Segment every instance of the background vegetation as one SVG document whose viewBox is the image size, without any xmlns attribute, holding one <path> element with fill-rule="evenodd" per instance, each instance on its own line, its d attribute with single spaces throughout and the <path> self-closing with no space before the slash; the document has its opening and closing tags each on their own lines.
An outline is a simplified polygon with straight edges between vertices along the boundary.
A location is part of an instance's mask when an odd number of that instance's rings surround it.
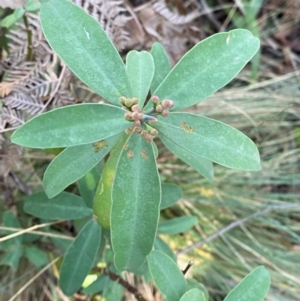
<svg viewBox="0 0 300 301">
<path fill-rule="evenodd" d="M 195 107 L 191 111 L 220 120 L 237 128 L 252 138 L 260 149 L 263 169 L 258 172 L 240 172 L 215 165 L 215 181 L 209 183 L 161 146 L 158 161 L 163 180 L 177 183 L 183 188 L 184 196 L 178 204 L 163 212 L 164 218 L 192 214 L 198 216 L 199 222 L 192 230 L 184 234 L 163 237 L 178 255 L 178 263 L 183 269 L 189 260 L 196 262 L 187 275 L 204 283 L 214 301 L 222 300 L 228 291 L 253 268 L 263 263 L 271 273 L 273 285 L 266 300 L 279 301 L 300 300 L 300 206 L 299 201 L 300 183 L 300 117 L 299 104 L 300 2 L 296 0 L 249 0 L 233 1 L 203 0 L 179 1 L 175 0 L 153 1 L 87 1 L 74 0 L 95 17 L 107 31 L 122 55 L 133 49 L 149 49 L 154 41 L 160 41 L 166 48 L 173 64 L 198 41 L 214 33 L 240 27 L 247 28 L 262 39 L 261 51 L 230 85 Z M 26 13 L 25 17 L 9 29 L 0 27 L 1 50 L 0 83 L 1 110 L 0 115 L 1 147 L 0 170 L 0 217 L 1 221 L 0 256 L 0 300 L 69 300 L 61 292 L 57 284 L 60 262 L 54 259 L 65 250 L 85 221 L 51 223 L 26 215 L 22 209 L 26 196 L 42 189 L 43 172 L 58 150 L 47 151 L 23 149 L 10 143 L 10 136 L 13 130 L 31 117 L 53 108 L 74 103 L 103 101 L 78 81 L 49 48 L 42 34 L 37 13 Z M 151 286 L 139 282 L 129 274 L 124 276 L 129 283 L 138 286 L 148 300 L 161 300 L 160 296 Z M 8 1 L 11 7 L 7 7 L 7 1 L 0 1 L 1 20 L 23 1 Z M 11 247 L 19 244 L 26 245 L 26 252 L 20 259 L 7 256 Z M 77 294 L 72 300 L 92 300 L 91 295 Z M 72 185 L 67 190 L 77 192 L 77 185 Z M 126 293 L 125 300 L 135 300 L 131 295 Z M 16 237 L 6 240 L 11 233 L 16 233 Z M 26 229 L 22 236 L 16 228 Z M 93 296 L 94 300 L 101 300 L 99 296 Z"/>
</svg>

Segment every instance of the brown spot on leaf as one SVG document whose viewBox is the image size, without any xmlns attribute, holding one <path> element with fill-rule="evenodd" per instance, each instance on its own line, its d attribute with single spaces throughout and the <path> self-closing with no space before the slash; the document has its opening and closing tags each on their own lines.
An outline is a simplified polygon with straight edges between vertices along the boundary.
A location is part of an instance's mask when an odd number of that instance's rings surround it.
<svg viewBox="0 0 300 301">
<path fill-rule="evenodd" d="M 145 150 L 143 150 L 142 149 L 141 154 L 144 159 L 148 159 L 149 158 Z"/>
<path fill-rule="evenodd" d="M 183 121 L 181 124 L 182 127 L 186 133 L 193 133 L 194 131 L 194 127 L 190 127 L 187 123 Z"/>
<path fill-rule="evenodd" d="M 107 143 L 105 140 L 101 140 L 93 143 L 94 152 L 96 153 L 100 151 L 109 145 Z"/>
<path fill-rule="evenodd" d="M 123 147 L 125 151 L 128 147 L 128 143 L 125 143 L 124 147 Z"/>
<path fill-rule="evenodd" d="M 134 156 L 134 152 L 131 150 L 130 149 L 127 153 L 127 157 L 130 158 Z"/>
</svg>

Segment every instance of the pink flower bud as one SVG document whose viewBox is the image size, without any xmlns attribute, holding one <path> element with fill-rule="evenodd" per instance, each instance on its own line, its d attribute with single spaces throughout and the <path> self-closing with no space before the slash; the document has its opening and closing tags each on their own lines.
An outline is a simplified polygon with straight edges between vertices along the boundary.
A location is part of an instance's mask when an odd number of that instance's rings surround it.
<svg viewBox="0 0 300 301">
<path fill-rule="evenodd" d="M 140 120 L 140 113 L 135 111 L 135 112 L 132 113 L 132 118 L 135 120 Z"/>
<path fill-rule="evenodd" d="M 157 136 L 158 132 L 156 129 L 152 129 L 151 128 L 150 133 L 152 136 Z"/>
<path fill-rule="evenodd" d="M 141 131 L 141 136 L 144 138 L 146 138 L 147 134 L 148 136 L 148 131 L 144 130 Z"/>
<path fill-rule="evenodd" d="M 141 132 L 141 128 L 139 127 L 135 127 L 134 130 L 135 133 L 139 134 Z"/>
<path fill-rule="evenodd" d="M 153 137 L 150 135 L 148 134 L 144 137 L 147 142 L 153 142 Z"/>
<path fill-rule="evenodd" d="M 141 121 L 140 120 L 136 120 L 135 119 L 134 124 L 136 127 L 140 127 L 141 125 Z"/>
<path fill-rule="evenodd" d="M 163 109 L 162 105 L 157 105 L 155 109 L 157 113 L 158 111 L 159 113 L 163 111 Z"/>
<path fill-rule="evenodd" d="M 174 106 L 174 101 L 170 100 L 169 103 L 169 108 L 173 108 Z"/>
<path fill-rule="evenodd" d="M 167 117 L 169 115 L 169 111 L 167 110 L 163 110 L 161 114 L 163 117 Z"/>
<path fill-rule="evenodd" d="M 132 113 L 128 112 L 127 112 L 124 114 L 124 118 L 127 120 L 131 120 L 132 118 Z"/>
<path fill-rule="evenodd" d="M 161 104 L 163 107 L 164 108 L 168 108 L 169 106 L 170 100 L 166 99 L 164 100 L 163 100 Z"/>
<path fill-rule="evenodd" d="M 155 95 L 153 96 L 152 97 L 152 102 L 155 104 L 159 102 L 159 97 Z"/>
<path fill-rule="evenodd" d="M 150 126 L 151 125 L 152 126 L 156 123 L 157 119 L 153 119 L 148 122 Z"/>
<path fill-rule="evenodd" d="M 136 112 L 140 111 L 140 109 L 139 105 L 135 104 L 131 107 L 132 111 L 138 111 Z"/>
</svg>

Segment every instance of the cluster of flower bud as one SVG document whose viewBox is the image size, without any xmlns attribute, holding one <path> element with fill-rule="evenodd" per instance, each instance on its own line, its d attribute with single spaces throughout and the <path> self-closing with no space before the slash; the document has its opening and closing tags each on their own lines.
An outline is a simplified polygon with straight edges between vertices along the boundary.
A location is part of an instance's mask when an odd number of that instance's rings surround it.
<svg viewBox="0 0 300 301">
<path fill-rule="evenodd" d="M 141 134 L 142 137 L 148 142 L 153 142 L 153 139 L 158 135 L 158 131 L 157 130 L 152 128 L 153 129 L 147 130 L 142 130 L 140 134 Z"/>
<path fill-rule="evenodd" d="M 161 102 L 159 101 L 159 97 L 155 95 L 150 99 L 152 100 L 154 112 L 161 114 L 163 117 L 167 117 L 169 114 L 169 109 L 173 108 L 174 104 L 175 103 L 171 100 L 165 99 Z"/>
<path fill-rule="evenodd" d="M 123 96 L 122 95 L 119 99 L 121 104 L 123 105 L 123 108 L 127 110 L 133 108 L 131 107 L 138 104 L 138 99 L 135 97 L 131 98 L 127 98 Z"/>
</svg>

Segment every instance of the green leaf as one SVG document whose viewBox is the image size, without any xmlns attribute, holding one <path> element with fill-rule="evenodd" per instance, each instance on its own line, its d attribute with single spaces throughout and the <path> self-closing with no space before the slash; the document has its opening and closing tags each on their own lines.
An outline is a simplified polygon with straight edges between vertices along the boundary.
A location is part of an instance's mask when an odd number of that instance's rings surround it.
<svg viewBox="0 0 300 301">
<path fill-rule="evenodd" d="M 155 143 L 153 142 L 152 141 L 152 145 L 154 153 L 155 159 L 157 159 L 158 155 L 158 149 Z"/>
<path fill-rule="evenodd" d="M 92 219 L 79 233 L 67 251 L 62 264 L 59 282 L 60 286 L 65 295 L 69 296 L 75 293 L 81 286 L 85 278 L 91 269 L 93 265 L 99 249 L 101 240 L 101 229 L 97 222 Z"/>
<path fill-rule="evenodd" d="M 163 183 L 161 184 L 162 196 L 160 208 L 161 210 L 167 208 L 171 206 L 179 200 L 182 196 L 183 195 L 182 190 L 178 185 L 171 183 Z"/>
<path fill-rule="evenodd" d="M 89 208 L 87 207 L 81 197 L 67 192 L 63 192 L 51 199 L 49 199 L 44 192 L 38 192 L 27 197 L 25 201 L 24 207 L 24 211 L 29 214 L 33 215 L 37 217 L 49 220 L 56 220 L 63 219 L 70 220 L 82 218 L 86 216 L 90 215 L 94 212 Z"/>
<path fill-rule="evenodd" d="M 126 270 L 135 272 L 145 261 L 152 248 L 156 233 L 159 215 L 159 211 L 161 195 L 160 180 L 157 169 L 153 151 L 152 145 L 139 135 L 133 132 L 129 137 L 120 156 L 116 171 L 116 175 L 114 179 L 112 191 L 111 230 L 111 235 L 113 250 L 115 254 L 114 260 L 116 268 L 121 271 Z"/>
<path fill-rule="evenodd" d="M 258 150 L 252 140 L 242 133 L 234 128 L 221 122 L 208 118 L 187 113 L 171 113 L 167 118 L 162 117 L 156 122 L 154 126 L 159 132 L 162 135 L 185 150 L 195 155 L 202 157 L 230 168 L 253 171 L 261 169 L 259 154 Z"/>
<path fill-rule="evenodd" d="M 152 45 L 151 52 L 151 54 L 153 58 L 154 62 L 155 68 L 154 76 L 152 81 L 150 90 L 152 95 L 153 95 L 153 93 L 161 83 L 169 72 L 170 72 L 171 68 L 171 66 L 169 58 L 164 48 L 160 43 L 156 42 Z"/>
<path fill-rule="evenodd" d="M 150 53 L 143 51 L 139 52 L 135 50 L 128 52 L 126 59 L 126 65 L 127 75 L 132 87 L 132 94 L 138 98 L 138 105 L 142 108 L 148 94 L 151 83 L 153 78 L 154 70 L 154 64 L 153 59 Z"/>
<path fill-rule="evenodd" d="M 172 250 L 166 242 L 159 237 L 157 236 L 154 243 L 154 249 L 157 250 L 161 251 L 167 255 L 176 262 L 176 257 Z"/>
<path fill-rule="evenodd" d="M 0 26 L 3 27 L 9 28 L 10 27 L 14 24 L 20 19 L 22 18 L 25 12 L 26 11 L 22 8 L 18 8 L 11 14 L 7 16 L 2 20 L 1 21 Z"/>
<path fill-rule="evenodd" d="M 92 208 L 93 208 L 93 201 L 95 193 L 101 174 L 104 164 L 103 160 L 99 162 L 99 164 L 87 173 L 86 172 L 85 176 L 78 180 L 77 184 L 78 184 L 79 191 L 81 196 L 85 202 L 87 207 Z"/>
<path fill-rule="evenodd" d="M 196 288 L 194 288 L 188 291 L 181 297 L 179 301 L 206 301 L 205 296 L 202 291 Z M 237 299 L 236 301 L 238 301 Z"/>
<path fill-rule="evenodd" d="M 0 265 L 7 265 L 11 267 L 14 271 L 17 271 L 19 266 L 19 262 L 21 257 L 23 253 L 23 250 L 21 246 L 17 247 L 19 248 L 15 248 L 6 254 L 2 259 L 0 263 Z"/>
<path fill-rule="evenodd" d="M 180 60 L 167 76 L 158 88 L 153 93 L 161 99 L 169 99 L 173 100 L 175 104 L 172 110 L 176 110 L 188 107 L 208 97 L 224 86 L 232 80 L 255 54 L 259 48 L 260 43 L 258 38 L 254 37 L 251 32 L 244 29 L 236 29 L 229 32 L 219 33 L 212 36 L 200 42 L 196 45 L 187 53 Z M 151 103 L 146 107 L 151 108 Z"/>
<path fill-rule="evenodd" d="M 201 290 L 205 297 L 204 301 L 205 300 L 209 301 L 209 294 L 207 288 L 201 283 L 196 280 L 197 279 L 189 278 L 191 279 L 187 279 L 187 281 L 188 289 L 190 290 L 194 288 L 196 288 L 200 290 Z"/>
<path fill-rule="evenodd" d="M 49 198 L 51 198 L 57 195 L 71 184 L 81 178 L 99 162 L 111 149 L 122 136 L 124 132 L 91 144 L 88 144 L 70 147 L 67 148 L 52 160 L 44 175 L 43 184 L 45 192 Z"/>
<path fill-rule="evenodd" d="M 270 274 L 264 266 L 260 266 L 255 269 L 244 278 L 227 296 L 223 301 L 250 301 L 248 300 L 255 301 L 263 301 L 268 292 L 270 285 Z"/>
<path fill-rule="evenodd" d="M 197 217 L 195 216 L 184 216 L 180 217 L 164 221 L 159 223 L 158 227 L 158 231 L 159 233 L 168 234 L 177 234 L 182 233 L 190 229 L 197 221 Z"/>
<path fill-rule="evenodd" d="M 42 4 L 38 1 L 40 0 L 28 0 L 25 5 L 25 10 L 31 12 L 35 11 L 40 9 L 41 5 Z"/>
<path fill-rule="evenodd" d="M 155 283 L 159 290 L 167 301 L 178 301 L 181 297 L 187 290 L 187 283 L 185 278 L 183 274 L 174 261 L 167 255 L 160 251 L 152 251 L 147 257 L 149 269 Z"/>
<path fill-rule="evenodd" d="M 43 32 L 51 47 L 73 72 L 82 81 L 97 93 L 115 105 L 120 105 L 119 96 L 133 97 L 124 64 L 118 52 L 99 23 L 82 9 L 68 1 L 62 0 L 52 0 L 41 5 L 40 16 Z"/>
<path fill-rule="evenodd" d="M 189 165 L 193 168 L 199 173 L 204 176 L 207 180 L 212 181 L 214 177 L 213 163 L 209 160 L 196 155 L 188 151 L 166 138 L 162 135 L 159 136 L 164 145 L 180 159 Z"/>
<path fill-rule="evenodd" d="M 40 249 L 36 247 L 32 246 L 33 247 L 26 247 L 25 250 L 25 255 L 31 263 L 33 263 L 37 268 L 41 267 L 45 265 L 49 262 L 48 257 L 46 253 Z"/>
<path fill-rule="evenodd" d="M 30 120 L 13 133 L 11 139 L 14 143 L 33 148 L 47 148 L 66 147 L 91 143 L 111 137 L 122 132 L 131 125 L 124 117 L 125 111 L 115 106 L 104 104 L 77 104 L 55 109 L 49 112 L 40 115 Z"/>
</svg>

